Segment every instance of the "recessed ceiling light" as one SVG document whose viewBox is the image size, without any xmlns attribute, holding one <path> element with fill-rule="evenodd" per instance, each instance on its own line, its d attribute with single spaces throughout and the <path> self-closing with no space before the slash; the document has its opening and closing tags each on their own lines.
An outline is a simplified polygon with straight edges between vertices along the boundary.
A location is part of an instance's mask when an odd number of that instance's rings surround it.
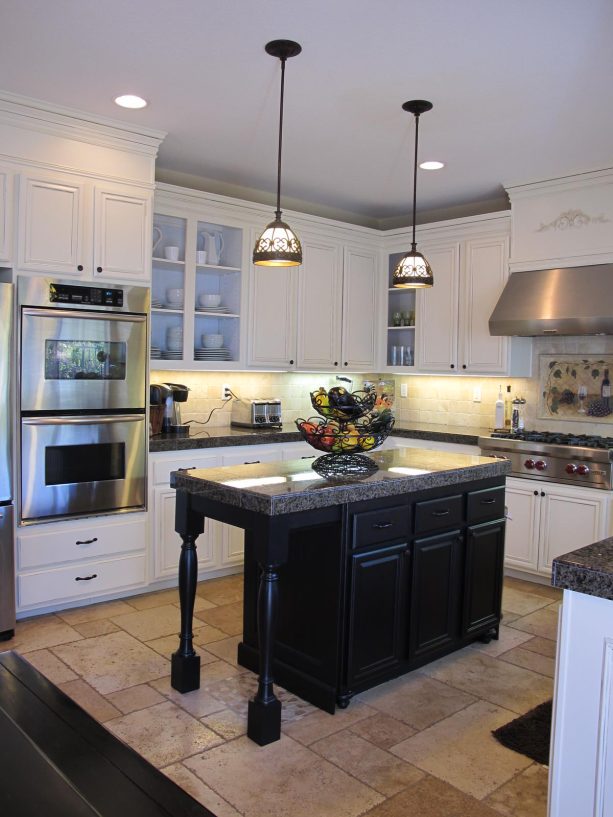
<svg viewBox="0 0 613 817">
<path fill-rule="evenodd" d="M 426 161 L 419 164 L 419 168 L 426 170 L 437 170 L 441 169 L 446 165 L 442 162 L 438 161 Z"/>
<path fill-rule="evenodd" d="M 119 106 L 131 109 L 137 109 L 144 108 L 148 104 L 146 100 L 138 96 L 129 94 L 127 95 L 122 95 L 115 98 L 114 102 Z"/>
</svg>

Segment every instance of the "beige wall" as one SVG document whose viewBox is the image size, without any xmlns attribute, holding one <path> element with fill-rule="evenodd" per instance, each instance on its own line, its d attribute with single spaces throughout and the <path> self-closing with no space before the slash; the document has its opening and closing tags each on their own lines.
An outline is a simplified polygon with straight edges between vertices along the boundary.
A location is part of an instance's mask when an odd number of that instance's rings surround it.
<svg viewBox="0 0 613 817">
<path fill-rule="evenodd" d="M 613 436 L 613 423 L 563 421 L 537 419 L 539 355 L 564 353 L 588 355 L 613 354 L 613 337 L 534 339 L 533 344 L 533 378 L 476 378 L 460 376 L 439 377 L 412 375 L 396 377 L 396 415 L 398 424 L 409 427 L 415 423 L 431 423 L 469 428 L 493 428 L 495 403 L 500 385 L 506 393 L 506 385 L 511 383 L 513 396 L 523 396 L 526 400 L 525 415 L 527 428 Z M 219 373 L 154 371 L 151 377 L 152 382 L 181 382 L 191 389 L 188 402 L 182 410 L 184 420 L 205 420 L 211 410 L 222 406 L 221 385 L 227 382 L 238 397 L 279 397 L 282 401 L 284 422 L 315 414 L 310 404 L 309 392 L 321 386 L 339 385 L 335 374 L 316 373 L 224 372 Z M 223 426 L 230 423 L 230 402 L 212 414 L 208 427 Z M 379 375 L 353 375 L 353 390 L 361 388 L 365 379 L 374 380 Z M 401 383 L 408 383 L 408 398 L 400 398 Z M 473 393 L 476 386 L 481 388 L 481 402 L 473 402 Z"/>
</svg>

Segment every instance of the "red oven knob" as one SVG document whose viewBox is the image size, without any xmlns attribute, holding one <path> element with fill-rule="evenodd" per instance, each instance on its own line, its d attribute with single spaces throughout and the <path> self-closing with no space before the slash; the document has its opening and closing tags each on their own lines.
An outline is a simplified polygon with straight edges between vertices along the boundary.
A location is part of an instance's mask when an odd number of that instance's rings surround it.
<svg viewBox="0 0 613 817">
<path fill-rule="evenodd" d="M 524 466 L 528 469 L 532 470 L 535 466 L 535 463 L 533 459 L 528 459 L 524 462 Z"/>
<path fill-rule="evenodd" d="M 586 465 L 582 464 L 577 467 L 577 473 L 580 475 L 588 475 L 589 473 L 589 467 Z"/>
<path fill-rule="evenodd" d="M 569 474 L 573 474 L 578 470 L 576 464 L 572 463 L 568 463 L 565 467 L 565 471 Z"/>
<path fill-rule="evenodd" d="M 537 460 L 535 464 L 535 468 L 539 471 L 545 471 L 547 467 L 547 465 L 546 461 L 541 460 Z"/>
</svg>

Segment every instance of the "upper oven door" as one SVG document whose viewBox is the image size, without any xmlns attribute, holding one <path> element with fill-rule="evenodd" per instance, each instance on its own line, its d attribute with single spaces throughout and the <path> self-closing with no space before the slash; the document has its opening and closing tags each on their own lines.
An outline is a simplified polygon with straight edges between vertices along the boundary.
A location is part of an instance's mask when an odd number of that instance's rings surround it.
<svg viewBox="0 0 613 817">
<path fill-rule="evenodd" d="M 143 409 L 146 404 L 147 322 L 146 315 L 123 314 L 48 308 L 43 309 L 24 307 L 22 311 L 20 355 L 21 363 L 21 412 L 61 412 L 85 410 Z"/>
</svg>

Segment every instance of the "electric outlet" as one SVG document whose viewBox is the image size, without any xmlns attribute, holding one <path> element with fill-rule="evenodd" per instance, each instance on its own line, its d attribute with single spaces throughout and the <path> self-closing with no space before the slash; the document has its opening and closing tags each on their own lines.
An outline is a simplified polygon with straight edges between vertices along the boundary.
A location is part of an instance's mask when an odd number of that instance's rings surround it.
<svg viewBox="0 0 613 817">
<path fill-rule="evenodd" d="M 223 384 L 221 388 L 221 399 L 226 400 L 232 397 L 231 390 L 231 388 L 229 384 Z"/>
<path fill-rule="evenodd" d="M 473 402 L 477 402 L 477 403 L 481 402 L 481 387 L 476 385 L 473 389 Z"/>
<path fill-rule="evenodd" d="M 406 383 L 401 383 L 400 388 L 400 395 L 403 399 L 404 398 L 408 397 L 408 384 Z"/>
</svg>

